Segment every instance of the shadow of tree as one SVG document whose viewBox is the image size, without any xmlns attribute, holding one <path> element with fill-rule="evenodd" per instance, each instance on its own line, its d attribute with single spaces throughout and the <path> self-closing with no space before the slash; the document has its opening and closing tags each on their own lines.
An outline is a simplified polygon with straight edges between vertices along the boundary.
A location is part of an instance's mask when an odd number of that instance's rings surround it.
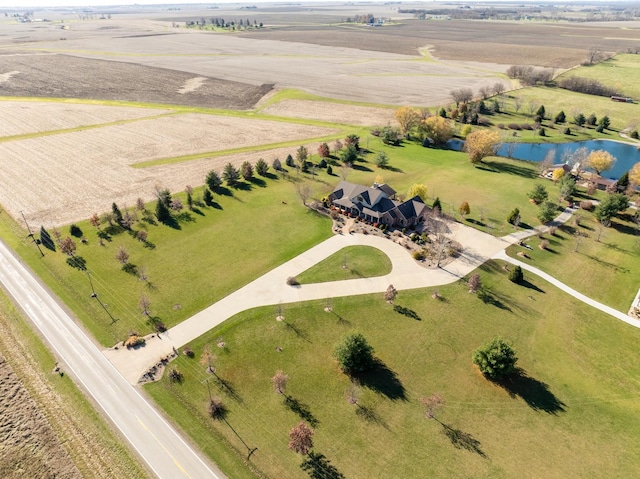
<svg viewBox="0 0 640 479">
<path fill-rule="evenodd" d="M 520 284 L 520 285 L 533 290 L 541 293 L 545 293 L 545 291 L 541 289 L 527 280 L 523 280 Z"/>
<path fill-rule="evenodd" d="M 523 369 L 517 368 L 514 374 L 502 379 L 493 381 L 498 385 L 507 391 L 511 397 L 520 397 L 526 402 L 528 406 L 537 411 L 543 411 L 547 413 L 556 415 L 560 412 L 565 412 L 565 404 L 554 395 L 549 389 L 547 384 L 529 376 Z"/>
<path fill-rule="evenodd" d="M 536 178 L 537 174 L 534 170 L 521 166 L 499 161 L 484 161 L 476 166 L 478 169 L 491 172 L 510 174 L 527 178 Z"/>
<path fill-rule="evenodd" d="M 284 320 L 282 322 L 284 323 L 287 328 L 291 330 L 300 338 L 306 341 L 307 342 L 311 343 L 311 342 L 308 337 L 308 336 L 305 332 L 295 325 L 291 323 Z"/>
<path fill-rule="evenodd" d="M 127 273 L 129 274 L 136 275 L 138 274 L 138 269 L 136 265 L 132 263 L 128 262 L 122 266 L 122 270 Z"/>
<path fill-rule="evenodd" d="M 359 381 L 361 385 L 386 396 L 392 400 L 396 400 L 400 399 L 406 401 L 406 391 L 403 385 L 397 377 L 396 373 L 387 367 L 383 362 L 376 358 L 371 369 L 353 376 Z"/>
<path fill-rule="evenodd" d="M 393 310 L 398 313 L 414 319 L 418 321 L 422 321 L 419 315 L 413 310 L 409 308 L 402 306 L 398 305 L 394 305 Z"/>
<path fill-rule="evenodd" d="M 356 414 L 359 418 L 363 419 L 368 422 L 374 423 L 382 426 L 386 429 L 390 429 L 387 424 L 371 407 L 363 406 L 356 402 L 357 409 L 356 410 Z"/>
<path fill-rule="evenodd" d="M 75 255 L 77 256 L 70 257 L 66 259 L 66 263 L 70 266 L 81 271 L 86 271 L 86 261 L 83 257 L 79 256 Z"/>
<path fill-rule="evenodd" d="M 266 187 L 266 181 L 262 179 L 257 177 L 254 177 L 250 179 L 251 184 L 255 185 L 259 187 Z"/>
<path fill-rule="evenodd" d="M 233 196 L 233 192 L 228 188 L 224 186 L 220 185 L 221 186 L 216 187 L 214 191 L 215 194 L 226 196 Z"/>
<path fill-rule="evenodd" d="M 478 298 L 481 299 L 482 302 L 510 312 L 512 311 L 510 307 L 505 304 L 501 301 L 489 291 L 485 289 L 480 289 L 477 293 Z"/>
<path fill-rule="evenodd" d="M 312 479 L 344 479 L 344 475 L 338 471 L 336 467 L 332 465 L 328 459 L 322 454 L 311 451 L 307 456 L 300 466 Z"/>
<path fill-rule="evenodd" d="M 319 421 L 311 412 L 308 406 L 297 399 L 287 395 L 284 395 L 284 402 L 287 408 L 288 408 L 302 419 L 308 422 L 311 426 L 315 428 L 319 425 Z"/>
<path fill-rule="evenodd" d="M 186 223 L 195 222 L 195 218 L 187 211 L 182 211 L 176 215 L 176 219 L 177 221 Z"/>
<path fill-rule="evenodd" d="M 484 458 L 487 456 L 481 448 L 481 443 L 469 433 L 452 427 L 444 423 L 440 422 L 443 428 L 442 432 L 450 441 L 452 445 L 458 449 L 463 449 L 476 454 Z"/>
</svg>

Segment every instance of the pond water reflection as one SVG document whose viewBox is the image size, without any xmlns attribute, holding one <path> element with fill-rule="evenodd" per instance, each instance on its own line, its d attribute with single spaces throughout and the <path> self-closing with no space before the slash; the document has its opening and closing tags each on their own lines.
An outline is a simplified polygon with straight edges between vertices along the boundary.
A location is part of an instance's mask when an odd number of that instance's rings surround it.
<svg viewBox="0 0 640 479">
<path fill-rule="evenodd" d="M 602 176 L 606 178 L 617 179 L 631 168 L 635 163 L 640 162 L 640 152 L 637 145 L 608 140 L 589 140 L 585 141 L 558 144 L 544 143 L 505 143 L 498 150 L 497 155 L 521 160 L 538 162 L 543 161 L 550 151 L 554 151 L 554 164 L 564 163 L 569 155 L 584 146 L 590 152 L 596 150 L 603 150 L 607 151 L 616 158 L 616 162 L 611 170 L 603 172 Z M 464 142 L 460 140 L 451 140 L 448 144 L 451 149 L 461 152 Z"/>
</svg>

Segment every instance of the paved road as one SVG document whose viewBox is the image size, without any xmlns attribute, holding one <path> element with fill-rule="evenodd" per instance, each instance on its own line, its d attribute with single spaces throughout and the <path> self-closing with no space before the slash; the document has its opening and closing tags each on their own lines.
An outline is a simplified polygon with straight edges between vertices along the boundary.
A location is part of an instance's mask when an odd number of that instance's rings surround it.
<svg viewBox="0 0 640 479">
<path fill-rule="evenodd" d="M 131 383 L 135 384 L 145 371 L 159 359 L 200 336 L 237 313 L 254 307 L 274 305 L 274 321 L 276 316 L 275 305 L 304 301 L 382 292 L 391 284 L 398 290 L 432 287 L 452 283 L 471 272 L 511 243 L 457 223 L 449 223 L 450 237 L 465 247 L 462 256 L 440 269 L 427 269 L 418 265 L 404 247 L 387 239 L 373 235 L 345 234 L 334 236 L 278 267 L 160 335 L 147 340 L 145 347 L 129 350 L 123 348 L 106 350 L 104 354 Z M 372 246 L 384 252 L 392 261 L 392 271 L 386 276 L 304 285 L 293 287 L 286 284 L 287 277 L 298 275 L 318 262 L 345 247 L 354 245 Z"/>
<path fill-rule="evenodd" d="M 88 337 L 33 276 L 12 254 L 4 242 L 0 241 L 0 282 L 30 318 L 52 347 L 65 372 L 84 387 L 151 469 L 159 478 L 176 479 L 184 478 L 201 479 L 214 479 L 224 477 L 221 473 L 215 472 L 201 458 L 156 411 L 139 392 L 126 381 Z"/>
</svg>

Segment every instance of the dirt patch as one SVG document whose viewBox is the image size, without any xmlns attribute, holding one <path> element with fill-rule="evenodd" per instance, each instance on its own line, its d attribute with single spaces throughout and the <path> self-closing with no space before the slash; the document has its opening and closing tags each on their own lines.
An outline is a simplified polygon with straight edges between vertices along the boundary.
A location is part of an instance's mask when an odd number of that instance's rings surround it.
<svg viewBox="0 0 640 479">
<path fill-rule="evenodd" d="M 274 115 L 295 118 L 313 119 L 330 122 L 362 126 L 383 125 L 394 122 L 394 109 L 355 106 L 337 103 L 303 100 L 285 100 L 269 106 L 262 112 Z"/>
<path fill-rule="evenodd" d="M 256 86 L 238 82 L 209 78 L 198 89 L 177 93 L 188 81 L 193 79 L 193 74 L 185 72 L 121 62 L 89 59 L 60 54 L 48 55 L 9 55 L 0 55 L 0 72 L 21 72 L 2 83 L 2 96 L 71 98 L 133 101 L 243 110 L 250 109 L 259 101 L 261 97 L 272 89 L 272 85 L 262 85 Z"/>
<path fill-rule="evenodd" d="M 47 477 L 82 478 L 81 474 L 54 433 L 49 423 L 2 355 L 0 354 L 0 432 L 0 477 L 4 478 Z"/>
<path fill-rule="evenodd" d="M 223 164 L 230 162 L 238 165 L 247 160 L 255 163 L 260 156 L 271 162 L 273 154 L 282 155 L 283 163 L 287 153 L 294 153 L 295 148 L 289 148 L 276 152 L 251 152 L 212 159 L 186 162 L 141 169 L 130 168 L 132 164 L 150 160 L 199 153 L 220 151 L 232 148 L 257 146 L 275 141 L 299 141 L 313 151 L 318 147 L 303 140 L 330 134 L 335 130 L 319 127 L 278 122 L 198 114 L 184 114 L 61 134 L 0 143 L 0 187 L 2 204 L 14 218 L 19 218 L 22 210 L 33 224 L 49 226 L 64 224 L 89 217 L 92 213 L 106 211 L 114 200 L 120 205 L 133 205 L 139 196 L 148 201 L 153 199 L 154 187 L 159 184 L 176 191 L 182 191 L 188 183 L 194 186 L 203 184 L 206 173 L 212 168 L 221 172 Z"/>
<path fill-rule="evenodd" d="M 201 87 L 207 79 L 204 77 L 195 77 L 195 78 L 188 79 L 178 91 L 177 89 L 177 93 L 182 94 L 190 93 L 195 91 Z"/>
<path fill-rule="evenodd" d="M 165 113 L 170 110 L 102 106 L 98 105 L 70 104 L 65 104 L 54 102 L 21 102 L 7 101 L 0 103 L 0 116 L 2 120 L 0 124 L 0 137 L 72 128 L 83 126 L 107 123 L 122 120 L 128 120 L 148 117 Z"/>
</svg>

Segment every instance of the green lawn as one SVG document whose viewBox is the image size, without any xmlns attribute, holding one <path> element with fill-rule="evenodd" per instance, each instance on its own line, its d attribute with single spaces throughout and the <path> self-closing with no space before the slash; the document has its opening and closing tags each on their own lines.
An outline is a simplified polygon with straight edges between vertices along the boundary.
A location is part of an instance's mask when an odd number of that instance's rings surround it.
<svg viewBox="0 0 640 479">
<path fill-rule="evenodd" d="M 385 275 L 391 272 L 391 262 L 387 256 L 381 251 L 376 248 L 365 246 L 350 246 L 339 251 L 297 276 L 298 281 L 302 284 L 306 284 L 353 279 L 365 278 Z"/>
<path fill-rule="evenodd" d="M 579 210 L 576 216 L 580 218 L 580 226 L 576 226 L 575 218 L 558 229 L 555 235 L 545 235 L 544 239 L 550 244 L 546 250 L 538 248 L 542 239 L 535 237 L 527 241 L 533 249 L 525 251 L 532 259 L 525 261 L 541 269 L 586 295 L 626 313 L 629 309 L 640 285 L 640 238 L 637 227 L 627 215 L 613 220 L 612 226 L 608 228 L 602 227 L 589 212 Z M 512 246 L 506 251 L 512 256 L 522 260 L 516 255 L 517 251 L 524 251 L 522 247 Z M 628 210 L 633 214 L 635 210 Z"/>
<path fill-rule="evenodd" d="M 630 477 L 640 473 L 640 456 L 633 453 L 640 438 L 640 384 L 634 378 L 640 374 L 640 359 L 635 352 L 640 332 L 563 294 L 541 280 L 528 276 L 529 287 L 511 284 L 498 263 L 488 263 L 479 272 L 491 299 L 483 302 L 461 283 L 439 288 L 444 301 L 433 299 L 429 290 L 401 291 L 395 303 L 412 311 L 420 320 L 398 313 L 377 294 L 333 300 L 333 313 L 323 312 L 324 301 L 286 306 L 284 314 L 288 324 L 276 321 L 273 307 L 244 312 L 190 345 L 196 353 L 194 360 L 181 355 L 172 365 L 184 374 L 184 382 L 175 385 L 165 379 L 144 389 L 181 424 L 206 451 L 225 441 L 237 452 L 237 469 L 249 450 L 257 447 L 249 463 L 268 477 L 304 478 L 299 456 L 287 449 L 288 431 L 303 417 L 315 425 L 315 450 L 324 455 L 339 472 L 350 478 L 391 477 Z M 340 372 L 330 353 L 338 338 L 352 330 L 364 333 L 383 365 L 375 375 L 363 376 L 356 391 L 358 406 L 345 400 L 351 388 L 349 378 Z M 470 363 L 473 350 L 494 336 L 502 336 L 516 348 L 525 375 L 506 388 L 485 380 Z M 212 394 L 221 397 L 227 409 L 226 422 L 210 420 L 206 415 L 208 377 Z M 444 396 L 446 404 L 435 420 L 425 419 L 419 399 L 437 392 Z M 273 392 L 270 379 L 279 368 L 289 375 L 288 401 Z M 227 384 L 226 388 L 206 372 L 200 358 L 205 344 L 212 345 L 216 374 Z"/>
<path fill-rule="evenodd" d="M 610 59 L 594 65 L 581 67 L 574 69 L 561 76 L 573 76 L 594 79 L 605 85 L 615 89 L 622 95 L 634 98 L 636 101 L 640 100 L 640 86 L 637 81 L 638 76 L 640 73 L 640 56 L 635 54 L 619 54 Z"/>
<path fill-rule="evenodd" d="M 109 240 L 100 245 L 95 228 L 85 222 L 77 223 L 88 240 L 88 245 L 77 241 L 77 255 L 84 260 L 99 299 L 106 304 L 109 312 L 117 320 L 114 324 L 99 302 L 92 298 L 88 274 L 66 265 L 66 257 L 59 250 L 55 253 L 45 249 L 46 255 L 42 260 L 33 246 L 24 242 L 20 250 L 31 265 L 76 313 L 100 343 L 108 347 L 125 338 L 130 331 L 145 333 L 152 330 L 137 307 L 142 294 L 149 297 L 151 314 L 168 326 L 175 325 L 259 276 L 318 243 L 330 235 L 330 220 L 303 207 L 291 182 L 283 179 L 266 179 L 261 186 L 252 185 L 251 191 L 234 190 L 232 195 L 215 194 L 216 207 L 198 207 L 196 211 L 186 213 L 177 228 L 140 221 L 133 227 L 134 231 L 145 229 L 149 232 L 146 246 L 124 230 L 111 235 Z M 121 245 L 130 255 L 129 261 L 135 271 L 145 271 L 149 281 L 141 281 L 138 274 L 125 272 L 115 256 Z M 5 229 L 17 227 L 5 217 Z M 69 235 L 69 228 L 63 227 L 63 236 Z"/>
</svg>

